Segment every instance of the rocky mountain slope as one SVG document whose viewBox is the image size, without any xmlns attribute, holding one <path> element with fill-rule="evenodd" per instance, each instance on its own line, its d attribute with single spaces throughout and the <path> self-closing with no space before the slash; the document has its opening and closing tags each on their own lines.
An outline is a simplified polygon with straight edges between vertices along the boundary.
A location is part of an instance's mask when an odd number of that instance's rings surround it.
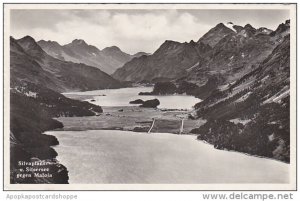
<svg viewBox="0 0 300 201">
<path fill-rule="evenodd" d="M 226 26 L 222 23 L 217 24 L 215 27 L 210 30 L 199 39 L 197 43 L 203 43 L 209 45 L 210 47 L 214 47 L 221 39 L 229 35 L 234 33 L 234 30 L 231 29 Z"/>
<path fill-rule="evenodd" d="M 10 38 L 10 132 L 11 144 L 10 148 L 11 160 L 11 183 L 68 183 L 68 170 L 56 160 L 57 153 L 50 147 L 59 143 L 54 136 L 42 134 L 45 130 L 52 130 L 64 126 L 59 122 L 53 119 L 53 117 L 68 116 L 87 116 L 96 115 L 102 112 L 102 107 L 85 102 L 70 99 L 58 93 L 73 90 L 88 90 L 121 87 L 120 83 L 105 73 L 94 67 L 59 60 L 52 57 L 45 53 L 35 41 L 28 36 L 18 40 Z M 51 164 L 44 167 L 49 169 L 48 173 L 52 175 L 51 177 L 35 177 L 33 171 L 26 172 L 31 176 L 26 177 L 18 176 L 23 173 L 20 170 L 19 161 L 32 162 L 46 162 Z"/>
<path fill-rule="evenodd" d="M 243 27 L 235 25 L 231 23 L 225 25 L 221 23 L 214 27 L 209 32 L 199 39 L 198 43 L 207 45 L 206 51 L 202 51 L 192 63 L 191 67 L 184 70 L 174 78 L 162 81 L 170 81 L 176 84 L 178 88 L 177 93 L 185 93 L 193 95 L 203 99 L 209 96 L 210 92 L 219 88 L 232 84 L 237 80 L 258 67 L 271 53 L 277 45 L 281 43 L 286 35 L 289 34 L 289 19 L 286 22 L 281 24 L 275 31 L 262 27 L 257 30 L 248 24 Z M 119 79 L 123 80 L 127 74 L 130 77 L 135 77 L 134 80 L 138 80 L 138 77 L 143 77 L 144 67 L 141 63 L 137 62 L 137 66 L 130 65 L 135 61 L 133 60 L 127 63 L 124 67 L 118 70 L 113 76 Z M 166 68 L 167 68 L 165 64 L 155 70 L 157 75 Z M 175 68 L 173 70 L 175 73 L 178 69 L 175 65 L 171 65 Z M 209 39 L 215 42 L 210 43 L 213 47 L 209 46 Z M 146 70 L 147 72 L 154 67 L 150 67 L 148 66 Z M 178 61 L 176 65 L 179 66 L 182 64 Z M 120 72 L 120 76 L 116 76 L 117 72 Z M 141 61 L 142 57 L 137 60 Z"/>
<path fill-rule="evenodd" d="M 36 43 L 34 39 L 29 36 L 27 36 L 18 40 L 11 38 L 11 66 L 12 78 L 22 79 L 30 82 L 41 83 L 46 87 L 58 92 L 73 91 L 91 90 L 109 88 L 117 88 L 121 86 L 121 84 L 107 74 L 94 67 L 88 66 L 81 63 L 80 64 L 71 62 L 62 61 L 52 57 L 42 50 L 42 48 Z"/>
<path fill-rule="evenodd" d="M 92 116 L 102 112 L 102 108 L 91 104 L 87 102 L 82 102 L 70 99 L 56 92 L 41 85 L 25 81 L 11 81 L 10 100 L 10 130 L 11 144 L 10 148 L 11 160 L 11 183 L 68 183 L 68 170 L 56 160 L 57 153 L 50 147 L 59 144 L 56 137 L 48 135 L 42 134 L 45 131 L 64 127 L 61 123 L 53 119 L 53 117 L 68 116 Z M 27 172 L 32 176 L 23 178 L 16 176 L 23 173 L 20 170 L 19 161 L 32 162 L 50 162 L 51 164 L 44 167 L 45 168 L 50 168 L 51 178 L 42 178 L 34 177 L 34 172 Z M 34 166 L 34 168 L 42 168 L 40 167 Z"/>
<path fill-rule="evenodd" d="M 211 47 L 202 43 L 195 43 L 194 41 L 182 43 L 167 40 L 151 55 L 138 57 L 133 59 L 117 70 L 112 76 L 117 79 L 124 81 L 131 81 L 135 82 L 146 81 L 150 81 L 157 79 L 174 79 L 181 76 L 189 68 L 199 61 L 200 56 L 211 49 Z"/>
<path fill-rule="evenodd" d="M 239 26 L 233 25 L 231 31 L 229 31 L 227 26 L 218 24 L 217 26 L 208 32 L 211 38 L 215 41 L 218 39 L 218 41 L 211 50 L 202 55 L 202 60 L 189 71 L 187 76 L 183 78 L 185 80 L 201 86 L 207 82 L 211 78 L 218 79 L 218 85 L 223 84 L 229 84 L 240 78 L 244 75 L 256 68 L 262 63 L 278 44 L 282 42 L 284 36 L 289 34 L 289 20 L 285 24 L 279 25 L 287 28 L 280 33 L 274 34 L 271 30 L 264 28 L 255 29 L 255 28 L 248 24 L 243 27 Z M 220 40 L 220 31 L 216 31 L 218 26 L 220 30 L 228 30 Z M 199 41 L 207 40 L 206 33 Z M 217 36 L 213 39 L 213 33 Z"/>
<path fill-rule="evenodd" d="M 133 58 L 137 57 L 148 54 L 141 52 L 134 55 L 131 55 L 124 52 L 119 48 L 115 46 L 107 47 L 100 51 L 97 47 L 88 44 L 83 40 L 79 39 L 75 39 L 70 43 L 65 45 L 61 45 L 55 41 L 48 41 L 42 40 L 38 41 L 38 45 L 48 54 L 55 58 L 59 59 L 63 61 L 70 61 L 76 63 L 83 63 L 87 65 L 96 67 L 101 70 L 109 74 L 113 73 L 114 71 Z"/>
<path fill-rule="evenodd" d="M 191 132 L 199 134 L 198 138 L 214 144 L 216 148 L 234 150 L 257 155 L 269 157 L 284 161 L 289 163 L 290 137 L 290 90 L 290 38 L 287 34 L 282 41 L 272 52 L 259 66 L 242 77 L 232 84 L 214 91 L 202 102 L 195 106 L 197 117 L 207 119 L 207 123 L 203 126 Z"/>
<path fill-rule="evenodd" d="M 181 43 L 173 41 L 167 41 L 161 45 L 157 51 L 153 55 L 145 56 L 131 60 L 113 74 L 113 77 L 120 80 L 139 82 L 146 80 L 150 81 L 161 80 L 167 81 L 170 80 L 175 81 L 180 84 L 182 80 L 199 86 L 203 86 L 211 79 L 219 85 L 232 82 L 254 69 L 267 57 L 289 31 L 289 20 L 278 27 L 278 30 L 273 31 L 264 27 L 257 29 L 248 24 L 243 27 L 229 23 L 225 24 L 221 23 L 217 25 L 201 37 L 196 43 L 192 41 L 189 43 Z"/>
<path fill-rule="evenodd" d="M 198 134 L 198 139 L 207 141 L 220 149 L 234 150 L 254 155 L 269 157 L 289 163 L 290 137 L 289 119 L 290 115 L 290 96 L 289 92 L 290 86 L 290 52 L 289 19 L 285 23 L 281 23 L 275 31 L 263 27 L 257 29 L 248 24 L 243 27 L 231 24 L 219 24 L 198 40 L 199 43 L 209 45 L 208 51 L 203 52 L 193 66 L 188 68 L 173 80 L 155 83 L 154 91 L 143 95 L 184 93 L 194 95 L 204 100 L 195 105 L 195 112 L 189 117 L 193 119 L 200 118 L 206 121 L 204 125 L 191 131 L 193 133 Z M 130 72 L 135 72 L 128 66 L 134 59 L 116 72 L 127 69 L 124 73 L 130 75 L 143 77 L 143 75 L 131 75 Z M 143 65 L 137 65 L 134 69 L 142 69 Z M 164 71 L 159 68 L 155 71 Z"/>
</svg>

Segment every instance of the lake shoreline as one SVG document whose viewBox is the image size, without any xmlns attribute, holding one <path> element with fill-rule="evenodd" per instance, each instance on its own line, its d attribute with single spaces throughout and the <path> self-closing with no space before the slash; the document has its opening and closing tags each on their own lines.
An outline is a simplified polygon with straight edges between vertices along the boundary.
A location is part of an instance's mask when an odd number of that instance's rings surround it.
<svg viewBox="0 0 300 201">
<path fill-rule="evenodd" d="M 217 146 L 206 141 L 197 139 L 198 134 L 190 133 L 193 129 L 197 128 L 206 123 L 206 120 L 200 119 L 190 119 L 190 115 L 193 111 L 192 109 L 166 108 L 144 108 L 134 105 L 129 104 L 129 102 L 137 99 L 126 92 L 133 89 L 125 88 L 127 90 L 121 89 L 122 95 L 126 96 L 125 101 L 117 99 L 120 95 L 113 90 L 108 90 L 109 94 L 103 93 L 103 90 L 87 92 L 79 92 L 79 94 L 68 93 L 68 97 L 98 105 L 100 105 L 102 100 L 104 100 L 103 113 L 96 114 L 93 116 L 71 117 L 64 117 L 62 116 L 54 119 L 63 124 L 63 128 L 52 130 L 59 133 L 65 131 L 81 133 L 91 133 L 99 131 L 101 133 L 107 133 L 110 142 L 116 140 L 118 145 L 118 139 L 113 139 L 119 136 L 124 139 L 124 135 L 112 136 L 109 135 L 119 131 L 126 133 L 130 132 L 138 134 L 146 134 L 150 136 L 143 135 L 146 141 L 150 140 L 151 141 L 158 136 L 152 136 L 156 134 L 178 135 L 195 136 L 197 141 L 202 141 L 195 147 L 204 147 L 200 143 L 208 144 L 214 150 L 227 151 L 222 154 L 231 153 L 235 153 L 239 155 L 263 159 L 267 159 L 265 163 L 270 163 L 268 159 L 278 162 L 285 162 L 275 159 L 233 150 L 221 149 L 215 147 Z M 163 98 L 172 98 L 177 96 L 159 96 L 158 99 Z M 112 96 L 116 99 L 111 102 L 107 101 Z M 127 143 L 132 143 L 141 137 L 135 138 L 129 137 L 134 141 Z M 104 150 L 104 154 L 110 154 L 109 148 L 108 150 Z M 120 104 L 120 106 L 111 106 L 108 104 Z M 52 147 L 55 149 L 60 149 L 60 145 Z M 138 142 L 133 148 L 141 146 Z M 97 138 L 97 136 L 90 136 L 87 138 Z M 180 141 L 186 139 L 180 137 L 181 138 L 176 139 Z M 134 91 L 141 90 L 138 86 Z M 185 98 L 185 95 L 180 95 L 180 98 Z M 150 158 L 150 160 L 157 160 L 157 158 Z M 141 95 L 136 97 L 143 99 Z M 179 106 L 181 106 L 183 102 L 179 102 Z M 110 158 L 106 160 L 114 160 L 114 158 Z M 163 141 L 159 141 L 158 144 L 165 142 Z M 101 141 L 100 146 L 104 146 Z M 62 147 L 65 145 L 60 142 Z M 91 152 L 92 156 L 94 154 L 92 150 Z M 90 163 L 86 158 L 86 162 Z M 237 163 L 237 161 L 233 161 L 233 163 Z M 256 172 L 260 170 L 252 170 Z M 147 98 L 153 98 L 148 96 L 147 96 Z M 118 153 L 122 155 L 125 153 Z M 202 156 L 200 154 L 197 158 Z M 289 163 L 285 163 L 284 164 L 289 165 Z M 196 175 L 200 173 L 195 172 Z M 122 151 L 117 149 L 118 152 Z M 140 157 L 139 155 L 134 157 Z M 229 160 L 232 161 L 231 157 Z M 135 165 L 140 165 L 139 163 Z M 74 143 L 78 144 L 79 142 Z"/>
<path fill-rule="evenodd" d="M 197 148 L 206 147 L 204 144 L 208 145 L 209 150 L 217 150 L 213 153 L 217 153 L 217 155 L 230 155 L 230 159 L 228 162 L 227 166 L 231 164 L 231 163 L 236 164 L 235 163 L 239 164 L 238 160 L 233 159 L 236 158 L 241 158 L 255 161 L 259 163 L 266 164 L 276 164 L 281 167 L 285 167 L 287 168 L 289 164 L 276 160 L 268 158 L 250 155 L 240 152 L 225 150 L 216 149 L 213 145 L 208 143 L 203 140 L 197 140 L 195 135 L 190 135 L 178 136 L 178 134 L 164 133 L 154 133 L 148 134 L 144 132 L 138 132 L 114 130 L 100 130 L 88 130 L 84 131 L 66 131 L 50 131 L 45 133 L 53 135 L 60 139 L 61 144 L 53 147 L 59 154 L 58 159 L 61 162 L 63 162 L 71 173 L 71 176 L 69 175 L 71 179 L 70 183 L 73 183 L 72 178 L 72 174 L 75 174 L 74 169 L 77 167 L 70 166 L 70 161 L 64 161 L 64 159 L 67 159 L 65 154 L 61 155 L 61 150 L 67 148 L 71 154 L 74 150 L 70 149 L 70 142 L 66 144 L 66 139 L 72 140 L 76 140 L 76 144 L 75 147 L 82 147 L 82 153 L 86 153 L 86 149 L 91 149 L 83 145 L 86 144 L 82 142 L 82 144 L 80 139 L 87 139 L 92 142 L 97 144 L 97 148 L 99 146 L 104 148 L 103 151 L 105 151 L 99 155 L 104 156 L 104 160 L 110 160 L 110 164 L 111 162 L 116 160 L 115 157 L 125 157 L 124 159 L 128 157 L 133 157 L 133 159 L 136 157 L 142 157 L 139 153 L 136 155 L 128 154 L 126 150 L 129 148 L 135 150 L 139 147 L 145 148 L 149 151 L 144 145 L 136 142 L 141 142 L 137 139 L 145 139 L 147 144 L 149 143 L 152 144 L 153 139 L 156 139 L 157 143 L 164 144 L 168 147 L 170 145 L 169 138 L 171 141 L 171 145 L 173 144 L 172 139 L 177 139 L 176 141 L 184 144 L 187 140 L 191 142 L 194 148 L 190 149 L 185 149 L 186 146 L 180 146 L 177 148 L 185 150 L 189 153 L 191 151 L 191 155 L 188 154 L 185 158 L 190 158 L 187 160 L 192 160 L 195 156 L 192 150 Z M 116 148 L 120 146 L 119 143 L 125 141 L 123 140 L 129 138 L 128 143 L 135 145 L 133 146 L 126 146 L 125 150 L 121 149 L 111 150 L 104 147 L 108 146 L 116 146 Z M 89 163 L 90 159 L 85 157 L 85 164 Z M 145 159 L 151 161 L 154 159 L 160 161 L 156 158 L 150 158 Z M 164 161 L 175 160 L 170 158 L 165 158 Z M 106 139 L 101 140 L 104 133 L 105 133 Z M 153 148 L 150 148 L 152 153 L 157 151 Z M 99 151 L 94 152 L 92 148 L 91 156 Z M 256 168 L 258 169 L 252 170 L 255 172 L 260 171 L 260 168 Z M 106 145 L 107 138 L 111 145 Z M 111 151 L 118 153 L 116 156 Z M 112 158 L 106 155 L 110 155 L 113 154 Z M 199 172 L 195 172 L 196 175 L 201 173 Z M 101 141 L 101 144 L 97 143 L 97 141 Z M 98 158 L 98 159 L 102 160 L 102 157 Z M 173 154 L 177 155 L 175 151 Z M 230 177 L 227 178 L 231 181 Z M 76 172 L 82 172 L 77 170 Z M 95 146 L 93 145 L 90 146 L 93 147 Z M 162 147 L 163 150 L 166 149 Z M 197 155 L 196 157 L 201 157 Z M 208 155 L 204 157 L 209 157 Z M 113 171 L 110 173 L 113 174 Z M 242 165 L 243 167 L 246 165 Z M 133 141 L 129 140 L 132 139 Z M 188 165 L 189 163 L 185 164 Z"/>
<path fill-rule="evenodd" d="M 208 144 L 212 146 L 214 146 L 214 150 L 215 149 L 219 150 L 224 151 L 236 153 L 245 154 L 243 155 L 259 158 L 273 160 L 275 161 L 284 163 L 289 165 L 291 164 L 285 161 L 279 160 L 275 158 L 272 158 L 258 155 L 246 153 L 247 152 L 242 152 L 234 150 L 230 150 L 225 148 L 226 149 L 221 149 L 215 148 L 215 145 L 215 144 L 210 143 L 205 140 L 195 139 L 198 141 L 200 141 L 206 144 Z M 199 136 L 197 134 L 191 133 L 191 135 Z"/>
<path fill-rule="evenodd" d="M 54 118 L 61 122 L 64 126 L 63 128 L 59 128 L 52 131 L 85 131 L 98 130 L 127 131 L 131 131 L 137 133 L 151 134 L 162 133 L 157 131 L 164 129 L 165 124 L 158 125 L 155 132 L 148 133 L 152 125 L 153 118 L 158 116 L 163 117 L 164 121 L 166 119 L 170 122 L 174 121 L 174 126 L 178 125 L 178 129 L 172 128 L 173 124 L 169 126 L 169 132 L 162 132 L 164 133 L 174 135 L 183 135 L 198 136 L 198 134 L 192 133 L 190 132 L 193 128 L 198 127 L 205 123 L 205 120 L 193 120 L 185 119 L 185 123 L 186 122 L 190 123 L 189 127 L 184 127 L 184 133 L 172 132 L 173 131 L 179 131 L 179 127 L 178 123 L 179 119 L 176 115 L 187 115 L 192 111 L 172 110 L 157 109 L 141 108 L 136 106 L 116 107 L 102 107 L 104 112 L 100 116 L 78 117 L 66 117 Z M 270 159 L 276 161 L 282 162 L 288 164 L 287 162 L 268 157 L 241 152 L 234 150 L 223 149 L 219 149 L 215 147 L 216 145 L 208 142 L 205 140 L 196 139 L 212 146 L 217 150 L 239 153 L 259 158 Z M 109 122 L 110 125 L 114 123 L 115 120 L 119 123 L 114 126 L 105 126 L 102 121 L 104 117 L 104 122 Z M 122 114 L 124 119 L 130 118 L 134 121 L 128 121 L 124 122 L 120 116 Z M 139 116 L 130 116 L 133 114 L 127 114 L 128 110 L 132 113 L 137 113 Z M 84 122 L 90 122 L 87 126 Z M 131 122 L 133 126 L 128 126 Z M 138 128 L 147 128 L 145 129 L 136 129 Z M 122 112 L 118 111 L 121 109 L 123 110 Z"/>
<path fill-rule="evenodd" d="M 193 136 L 197 137 L 198 135 L 199 134 L 189 133 L 185 133 L 181 134 L 177 133 L 171 133 L 167 132 L 163 133 L 149 133 L 146 131 L 144 131 L 126 130 L 118 128 L 115 128 L 115 130 L 112 126 L 111 128 L 97 129 L 99 128 L 90 129 L 92 128 L 86 129 L 87 128 L 79 129 L 75 129 L 69 130 L 71 129 L 67 129 L 61 128 L 63 129 L 57 129 L 49 131 L 46 131 L 45 133 L 53 131 L 72 131 L 76 132 L 83 131 L 95 131 L 99 130 L 112 131 L 128 131 L 140 134 L 152 135 L 159 134 L 178 135 L 178 136 L 182 135 L 187 136 Z M 214 149 L 222 151 L 230 152 L 242 154 L 248 156 L 264 159 L 273 160 L 279 162 L 285 163 L 286 164 L 290 164 L 290 163 L 280 160 L 273 158 L 262 156 L 250 154 L 245 152 L 241 152 L 234 150 L 223 149 L 219 149 L 215 147 L 215 144 L 210 143 L 205 140 L 201 140 L 196 138 L 195 140 L 205 144 L 207 144 L 213 147 L 214 147 Z M 53 147 L 57 146 L 55 145 L 56 146 L 51 146 Z M 73 118 L 72 116 L 71 118 Z"/>
</svg>

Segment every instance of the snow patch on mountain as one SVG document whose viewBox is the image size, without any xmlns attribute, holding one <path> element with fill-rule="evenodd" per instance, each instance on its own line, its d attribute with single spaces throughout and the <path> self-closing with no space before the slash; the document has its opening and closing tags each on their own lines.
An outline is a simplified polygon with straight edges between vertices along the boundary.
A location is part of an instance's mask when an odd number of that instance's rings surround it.
<svg viewBox="0 0 300 201">
<path fill-rule="evenodd" d="M 36 98 L 37 97 L 37 93 L 35 92 L 27 91 L 29 92 L 25 93 L 26 96 Z"/>
<path fill-rule="evenodd" d="M 290 92 L 289 88 L 288 87 L 287 85 L 286 87 L 285 87 L 279 92 L 269 98 L 262 103 L 264 104 L 273 102 L 277 103 L 281 103 L 281 100 L 286 97 L 289 96 Z"/>
<path fill-rule="evenodd" d="M 222 85 L 217 88 L 221 91 L 227 90 L 230 85 L 230 84 L 227 83 L 227 84 Z"/>
<path fill-rule="evenodd" d="M 18 87 L 14 87 L 13 90 L 18 93 L 22 94 L 28 97 L 37 98 L 37 93 L 35 92 L 33 92 L 29 90 L 25 87 L 24 86 L 20 86 Z"/>
<path fill-rule="evenodd" d="M 275 136 L 273 132 L 271 136 L 270 134 L 268 137 L 269 141 L 273 141 L 275 138 Z"/>
<path fill-rule="evenodd" d="M 227 22 L 229 23 L 224 23 L 224 25 L 232 30 L 237 33 L 237 31 L 233 28 L 234 24 L 231 22 Z"/>
<path fill-rule="evenodd" d="M 231 122 L 235 124 L 241 123 L 241 124 L 245 125 L 250 122 L 251 122 L 251 119 L 245 119 L 243 120 L 239 118 L 234 119 L 228 120 Z"/>
<path fill-rule="evenodd" d="M 251 92 L 249 92 L 247 93 L 235 101 L 235 102 L 239 103 L 237 102 L 242 102 L 246 100 L 249 96 L 249 95 L 253 93 Z"/>
<path fill-rule="evenodd" d="M 199 62 L 198 62 L 192 66 L 185 71 L 189 72 L 193 69 L 199 65 Z"/>
</svg>

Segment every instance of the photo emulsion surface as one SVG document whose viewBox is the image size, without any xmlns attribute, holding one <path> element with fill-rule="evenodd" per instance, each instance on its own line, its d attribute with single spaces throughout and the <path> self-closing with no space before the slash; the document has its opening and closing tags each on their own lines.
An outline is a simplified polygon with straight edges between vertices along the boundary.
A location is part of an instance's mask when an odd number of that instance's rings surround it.
<svg viewBox="0 0 300 201">
<path fill-rule="evenodd" d="M 5 156 L 5 189 L 16 190 L 193 190 L 294 190 L 296 186 L 295 170 L 296 164 L 296 102 L 296 41 L 296 4 L 219 4 L 30 4 L 4 4 L 4 49 L 5 109 L 5 134 L 4 138 Z"/>
</svg>

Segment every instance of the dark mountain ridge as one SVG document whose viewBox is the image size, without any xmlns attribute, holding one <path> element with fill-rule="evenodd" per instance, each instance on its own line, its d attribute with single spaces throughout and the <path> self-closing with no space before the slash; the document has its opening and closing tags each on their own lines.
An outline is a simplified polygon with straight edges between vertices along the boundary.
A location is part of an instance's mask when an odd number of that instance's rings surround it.
<svg viewBox="0 0 300 201">
<path fill-rule="evenodd" d="M 55 86 L 51 85 L 47 86 L 52 90 L 62 92 L 71 91 L 92 90 L 108 88 L 116 88 L 121 87 L 120 83 L 112 78 L 107 74 L 94 67 L 83 64 L 68 62 L 57 59 L 50 56 L 45 52 L 42 49 L 35 41 L 34 39 L 29 36 L 27 36 L 18 40 L 12 40 L 11 43 L 17 42 L 26 53 L 22 54 L 27 56 L 22 58 L 28 60 L 34 60 L 35 64 L 39 66 L 43 74 L 47 75 L 47 80 L 50 80 L 50 83 L 55 83 Z M 19 65 L 14 65 L 14 62 L 16 62 L 21 58 L 16 56 L 14 60 L 12 60 L 12 65 L 15 67 L 13 72 L 21 70 Z M 26 75 L 29 80 L 34 80 L 36 76 L 29 73 Z M 25 61 L 20 61 L 21 63 Z"/>
<path fill-rule="evenodd" d="M 289 28 L 284 32 L 274 35 L 272 35 L 270 30 L 263 27 L 258 29 L 253 28 L 251 25 L 247 25 L 236 32 L 231 32 L 224 37 L 209 51 L 202 55 L 202 59 L 189 71 L 187 76 L 177 80 L 176 82 L 180 84 L 182 80 L 195 84 L 202 88 L 204 87 L 206 91 L 210 92 L 220 87 L 232 84 L 233 83 L 248 73 L 255 69 L 269 56 L 276 46 L 282 42 L 284 36 L 289 33 Z M 209 97 L 209 93 L 203 93 L 201 88 L 193 92 L 201 98 Z M 216 80 L 217 84 L 209 84 L 210 79 Z M 290 26 L 287 23 L 286 26 Z"/>
<path fill-rule="evenodd" d="M 195 129 L 191 132 L 199 134 L 198 139 L 205 140 L 215 145 L 215 148 L 235 150 L 243 152 L 277 159 L 282 161 L 289 162 L 290 138 L 290 130 L 289 126 L 290 120 L 290 94 L 289 90 L 290 84 L 289 75 L 290 63 L 290 39 L 288 34 L 283 40 L 259 66 L 242 77 L 233 84 L 229 85 L 225 88 L 213 91 L 205 100 L 195 106 L 198 118 L 202 118 L 207 119 L 207 123 L 198 129 Z"/>
<path fill-rule="evenodd" d="M 53 57 L 63 61 L 70 61 L 76 63 L 83 63 L 87 65 L 96 67 L 101 70 L 109 74 L 113 73 L 116 69 L 120 67 L 125 63 L 131 60 L 132 58 L 146 54 L 141 52 L 137 55 L 131 55 L 124 52 L 118 47 L 116 46 L 107 47 L 102 50 L 100 50 L 96 47 L 92 45 L 87 44 L 84 40 L 80 39 L 75 39 L 70 43 L 65 45 L 61 45 L 55 41 L 49 41 L 41 40 L 37 42 L 45 52 Z"/>
<path fill-rule="evenodd" d="M 197 43 L 202 43 L 207 44 L 212 47 L 214 47 L 220 40 L 226 36 L 234 33 L 234 31 L 226 26 L 222 23 L 220 23 L 215 26 L 215 27 L 211 29 L 199 39 Z"/>
<path fill-rule="evenodd" d="M 133 59 L 115 72 L 112 76 L 117 79 L 125 81 L 132 81 L 139 82 L 145 80 L 152 81 L 153 79 L 164 78 L 174 79 L 182 75 L 189 68 L 198 61 L 201 54 L 210 49 L 210 46 L 206 45 L 202 43 L 195 43 L 194 41 L 182 43 L 166 40 L 152 55 L 146 56 L 142 56 L 138 58 Z"/>
<path fill-rule="evenodd" d="M 61 123 L 53 119 L 53 117 L 66 116 L 90 116 L 102 113 L 102 108 L 87 102 L 83 102 L 67 98 L 59 93 L 68 91 L 101 89 L 106 88 L 116 88 L 122 86 L 119 82 L 115 80 L 107 74 L 94 67 L 59 60 L 50 56 L 42 50 L 32 37 L 28 36 L 18 40 L 10 38 L 10 132 L 11 141 L 10 152 L 11 156 L 10 161 L 10 173 L 11 183 L 68 183 L 68 172 L 66 168 L 56 160 L 57 153 L 50 147 L 59 144 L 58 140 L 53 136 L 47 135 L 42 133 L 48 130 L 58 129 L 64 127 Z M 29 170 L 30 177 L 17 177 L 23 172 L 20 172 L 19 161 L 34 162 L 50 162 L 45 168 L 49 168 L 50 178 L 43 178 L 35 177 L 33 172 Z"/>
<path fill-rule="evenodd" d="M 261 62 L 268 56 L 278 43 L 271 35 L 272 30 L 263 27 L 256 29 L 247 23 L 244 27 L 227 23 L 227 25 L 219 23 L 205 34 L 195 43 L 194 41 L 182 43 L 174 41 L 166 41 L 151 55 L 132 60 L 116 71 L 113 75 L 114 78 L 124 81 L 140 82 L 146 80 L 150 81 L 161 78 L 167 78 L 170 80 L 185 80 L 200 86 L 205 84 L 210 77 L 224 77 L 220 83 L 225 82 L 232 82 L 250 71 L 253 67 Z"/>
</svg>

